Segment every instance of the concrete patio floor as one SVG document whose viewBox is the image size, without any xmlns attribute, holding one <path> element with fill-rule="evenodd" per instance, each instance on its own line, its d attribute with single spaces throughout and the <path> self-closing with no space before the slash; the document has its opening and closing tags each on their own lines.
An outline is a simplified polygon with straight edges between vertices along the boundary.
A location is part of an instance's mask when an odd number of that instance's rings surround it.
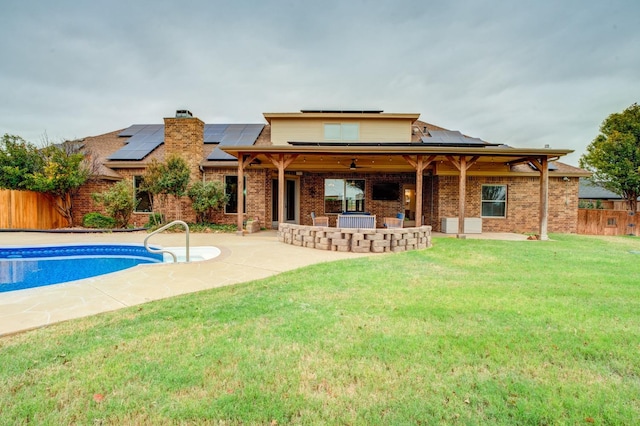
<svg viewBox="0 0 640 426">
<path fill-rule="evenodd" d="M 130 269 L 96 277 L 60 284 L 0 293 L 0 337 L 11 334 L 75 318 L 83 317 L 187 293 L 235 284 L 263 278 L 312 264 L 350 258 L 377 255 L 370 254 L 344 253 L 303 248 L 277 242 L 276 231 L 264 231 L 242 237 L 231 234 L 201 233 L 190 234 L 190 246 L 217 246 L 221 251 L 221 255 L 211 260 L 190 263 L 141 265 Z M 31 232 L 0 232 L 0 246 L 106 242 L 125 243 L 142 243 L 147 234 L 143 232 L 123 233 L 53 233 Z M 165 246 L 184 246 L 186 236 L 182 233 L 166 233 L 153 236 L 149 243 Z M 527 236 L 515 234 L 478 234 L 467 238 L 485 238 L 515 240 L 524 240 Z M 439 234 L 440 237 L 456 237 L 449 235 Z"/>
</svg>

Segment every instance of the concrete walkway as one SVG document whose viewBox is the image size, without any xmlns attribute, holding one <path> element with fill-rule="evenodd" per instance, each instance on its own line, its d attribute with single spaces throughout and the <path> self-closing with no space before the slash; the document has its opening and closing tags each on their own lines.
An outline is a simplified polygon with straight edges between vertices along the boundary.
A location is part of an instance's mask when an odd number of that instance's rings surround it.
<svg viewBox="0 0 640 426">
<path fill-rule="evenodd" d="M 231 234 L 199 233 L 190 235 L 191 246 L 217 246 L 222 254 L 215 259 L 187 264 L 162 264 L 140 265 L 130 269 L 114 273 L 67 283 L 0 293 L 0 336 L 39 327 L 74 318 L 83 317 L 182 294 L 264 278 L 286 271 L 317 263 L 366 256 L 361 254 L 314 250 L 278 243 L 275 231 L 265 231 L 241 237 Z M 106 242 L 127 243 L 142 243 L 147 233 L 72 234 L 25 232 L 0 232 L 0 246 Z M 152 237 L 150 243 L 167 247 L 185 245 L 185 233 L 164 233 Z"/>
<path fill-rule="evenodd" d="M 202 233 L 190 234 L 190 246 L 217 246 L 222 254 L 215 259 L 187 264 L 164 264 L 142 265 L 119 272 L 67 283 L 0 293 L 0 336 L 6 335 L 75 318 L 83 317 L 183 294 L 255 280 L 312 264 L 337 260 L 377 255 L 334 252 L 298 247 L 278 242 L 275 231 L 264 231 L 242 237 L 231 234 Z M 138 232 L 130 233 L 76 233 L 0 232 L 0 246 L 82 243 L 142 243 L 147 234 Z M 162 233 L 151 238 L 150 243 L 167 247 L 184 245 L 185 237 L 183 233 Z M 485 233 L 468 237 L 513 240 L 524 240 L 527 236 L 515 234 L 489 234 Z M 456 236 L 439 234 L 438 237 Z"/>
</svg>

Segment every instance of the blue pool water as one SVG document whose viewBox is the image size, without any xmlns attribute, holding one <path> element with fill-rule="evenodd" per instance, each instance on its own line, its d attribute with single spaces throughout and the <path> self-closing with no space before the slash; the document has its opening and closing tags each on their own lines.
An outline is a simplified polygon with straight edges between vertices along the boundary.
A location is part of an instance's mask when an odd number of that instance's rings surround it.
<svg viewBox="0 0 640 426">
<path fill-rule="evenodd" d="M 164 262 L 162 254 L 151 254 L 141 245 L 101 244 L 90 244 L 88 245 L 68 245 L 25 247 L 0 247 L 0 292 L 10 291 L 54 284 L 92 277 L 130 268 L 139 264 L 158 263 Z"/>
</svg>

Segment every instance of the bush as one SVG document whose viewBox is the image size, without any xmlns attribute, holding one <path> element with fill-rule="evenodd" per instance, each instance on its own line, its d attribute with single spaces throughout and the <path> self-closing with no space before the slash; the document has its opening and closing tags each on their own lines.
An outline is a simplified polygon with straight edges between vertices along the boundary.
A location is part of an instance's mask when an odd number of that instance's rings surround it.
<svg viewBox="0 0 640 426">
<path fill-rule="evenodd" d="M 103 204 L 107 213 L 114 218 L 117 226 L 124 229 L 127 226 L 131 216 L 138 202 L 134 198 L 132 181 L 126 180 L 122 180 L 113 185 L 107 190 L 101 193 L 96 193 L 92 194 L 92 198 L 97 202 Z"/>
<path fill-rule="evenodd" d="M 116 223 L 115 219 L 96 212 L 84 215 L 83 220 L 83 226 L 88 228 L 107 229 L 111 229 L 115 227 Z"/>
<path fill-rule="evenodd" d="M 143 226 L 148 229 L 158 227 L 164 223 L 164 218 L 162 214 L 160 213 L 151 213 L 148 217 L 148 222 Z"/>
<path fill-rule="evenodd" d="M 222 209 L 228 201 L 228 196 L 226 195 L 223 183 L 218 181 L 213 181 L 204 183 L 197 180 L 189 189 L 187 193 L 192 202 L 192 207 L 196 214 L 197 223 L 205 223 L 211 216 L 214 211 Z"/>
</svg>

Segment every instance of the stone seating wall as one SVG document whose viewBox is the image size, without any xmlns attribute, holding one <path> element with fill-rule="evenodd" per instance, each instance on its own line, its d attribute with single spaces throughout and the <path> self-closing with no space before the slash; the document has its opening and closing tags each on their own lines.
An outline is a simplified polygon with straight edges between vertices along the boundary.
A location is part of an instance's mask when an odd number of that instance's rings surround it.
<svg viewBox="0 0 640 426">
<path fill-rule="evenodd" d="M 299 246 L 318 249 L 345 252 L 369 253 L 398 252 L 420 249 L 431 247 L 431 226 L 426 226 L 392 229 L 335 228 L 289 224 L 280 224 L 278 231 L 278 240 L 284 243 Z"/>
</svg>

